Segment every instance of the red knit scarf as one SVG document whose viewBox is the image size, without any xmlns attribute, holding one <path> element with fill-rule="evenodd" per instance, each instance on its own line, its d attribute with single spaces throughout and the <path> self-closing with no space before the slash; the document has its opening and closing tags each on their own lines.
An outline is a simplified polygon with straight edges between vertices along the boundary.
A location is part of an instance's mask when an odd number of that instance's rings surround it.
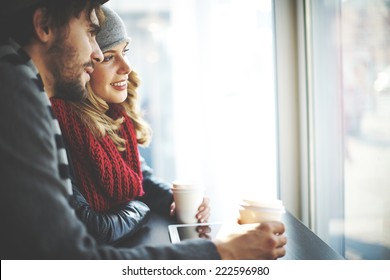
<svg viewBox="0 0 390 280">
<path fill-rule="evenodd" d="M 131 200 L 138 196 L 143 196 L 142 179 L 136 134 L 132 121 L 120 105 L 110 105 L 109 116 L 116 119 L 124 115 L 125 119 L 121 126 L 120 131 L 121 137 L 127 140 L 126 150 L 120 153 L 111 139 L 108 135 L 100 139 L 96 139 L 67 102 L 53 97 L 51 100 L 54 112 L 56 114 L 64 138 L 67 143 L 74 169 L 75 174 L 76 184 L 84 195 L 92 208 L 96 211 L 103 211 L 108 210 L 117 205 Z"/>
</svg>

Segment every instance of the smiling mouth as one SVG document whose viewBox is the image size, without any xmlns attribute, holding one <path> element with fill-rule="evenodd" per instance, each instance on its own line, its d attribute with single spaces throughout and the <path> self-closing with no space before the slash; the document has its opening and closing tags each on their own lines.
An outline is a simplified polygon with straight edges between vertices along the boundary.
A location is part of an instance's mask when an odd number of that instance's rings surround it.
<svg viewBox="0 0 390 280">
<path fill-rule="evenodd" d="M 122 87 L 127 85 L 127 81 L 119 81 L 121 82 L 110 83 L 110 85 L 117 87 Z"/>
</svg>

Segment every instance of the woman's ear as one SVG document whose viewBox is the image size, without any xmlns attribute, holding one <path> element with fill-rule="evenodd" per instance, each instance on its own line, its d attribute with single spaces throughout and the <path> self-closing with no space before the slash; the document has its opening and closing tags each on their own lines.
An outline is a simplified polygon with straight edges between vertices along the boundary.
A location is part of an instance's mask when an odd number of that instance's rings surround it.
<svg viewBox="0 0 390 280">
<path fill-rule="evenodd" d="M 49 41 L 50 41 L 52 35 L 52 31 L 50 27 L 49 26 L 49 21 L 47 15 L 47 10 L 44 8 L 39 8 L 37 9 L 36 9 L 33 15 L 33 24 L 36 35 L 38 40 L 45 43 Z"/>
</svg>

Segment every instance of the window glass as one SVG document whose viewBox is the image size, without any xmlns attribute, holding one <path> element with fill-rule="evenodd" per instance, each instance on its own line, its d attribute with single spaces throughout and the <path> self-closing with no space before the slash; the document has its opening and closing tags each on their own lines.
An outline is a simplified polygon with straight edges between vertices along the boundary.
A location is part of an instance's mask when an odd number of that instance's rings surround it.
<svg viewBox="0 0 390 280">
<path fill-rule="evenodd" d="M 390 2 L 385 0 L 366 1 L 358 0 L 346 0 L 344 1 L 311 1 L 313 65 L 313 100 L 315 147 L 316 229 L 321 236 L 348 259 L 390 259 L 390 89 L 390 53 L 389 49 L 390 11 Z"/>
<path fill-rule="evenodd" d="M 368 259 L 385 258 L 390 259 L 390 122 L 390 52 L 389 47 L 390 39 L 389 35 L 390 25 L 390 2 L 385 0 L 369 1 L 350 1 L 342 1 L 342 24 L 343 90 L 344 107 L 343 114 L 344 119 L 345 155 L 344 163 L 345 177 L 345 212 L 346 256 L 350 258 L 364 258 Z"/>
<path fill-rule="evenodd" d="M 215 220 L 235 213 L 236 208 L 231 206 L 242 196 L 257 198 L 277 196 L 276 128 L 273 19 L 272 0 L 161 0 L 157 1 L 117 0 L 106 3 L 119 13 L 127 25 L 129 34 L 133 39 L 130 47 L 129 58 L 134 70 L 139 73 L 142 83 L 139 91 L 142 97 L 142 107 L 154 132 L 151 146 L 141 151 L 158 176 L 168 182 L 178 178 L 196 178 L 204 183 L 212 203 L 222 208 L 211 212 Z"/>
</svg>

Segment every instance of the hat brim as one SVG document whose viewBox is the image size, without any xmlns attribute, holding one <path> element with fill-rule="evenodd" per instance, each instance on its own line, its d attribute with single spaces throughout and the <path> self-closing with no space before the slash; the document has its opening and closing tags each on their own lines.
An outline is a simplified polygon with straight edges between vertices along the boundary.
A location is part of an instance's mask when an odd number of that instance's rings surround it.
<svg viewBox="0 0 390 280">
<path fill-rule="evenodd" d="M 127 37 L 119 41 L 112 42 L 111 44 L 104 46 L 100 47 L 102 52 L 105 52 L 122 43 L 127 42 L 129 45 L 132 39 L 129 37 Z"/>
</svg>

